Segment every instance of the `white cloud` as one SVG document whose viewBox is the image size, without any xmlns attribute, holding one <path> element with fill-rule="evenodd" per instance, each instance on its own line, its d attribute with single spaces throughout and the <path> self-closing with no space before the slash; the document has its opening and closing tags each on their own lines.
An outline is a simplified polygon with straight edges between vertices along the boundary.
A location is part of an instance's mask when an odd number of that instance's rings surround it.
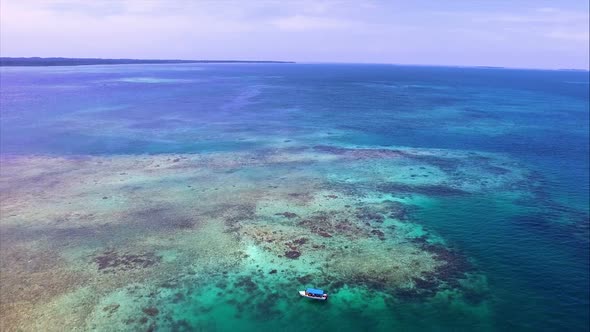
<svg viewBox="0 0 590 332">
<path fill-rule="evenodd" d="M 543 12 L 548 13 L 557 12 L 558 10 L 558 9 L 551 7 L 543 7 L 535 9 L 537 10 L 535 11 L 539 12 Z"/>
<path fill-rule="evenodd" d="M 271 24 L 284 31 L 295 31 L 318 30 L 323 30 L 346 29 L 352 27 L 352 22 L 343 20 L 324 17 L 305 16 L 301 15 L 297 15 L 276 19 L 271 21 Z"/>
<path fill-rule="evenodd" d="M 490 14 L 482 14 L 475 16 L 474 20 L 483 22 L 528 23 L 551 24 L 568 24 L 588 22 L 589 18 L 589 14 L 588 13 L 573 11 L 560 10 L 553 8 L 540 8 L 535 11 L 517 14 L 500 13 Z"/>
<path fill-rule="evenodd" d="M 545 35 L 546 37 L 563 40 L 570 41 L 590 42 L 590 33 L 587 31 L 574 31 L 554 30 L 556 31 L 551 31 Z"/>
</svg>

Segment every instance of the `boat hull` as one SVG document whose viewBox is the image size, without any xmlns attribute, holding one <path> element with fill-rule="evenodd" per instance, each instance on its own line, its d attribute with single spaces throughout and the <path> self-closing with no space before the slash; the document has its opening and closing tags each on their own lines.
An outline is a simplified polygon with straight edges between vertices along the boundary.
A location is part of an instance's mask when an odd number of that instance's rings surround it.
<svg viewBox="0 0 590 332">
<path fill-rule="evenodd" d="M 305 291 L 299 291 L 299 294 L 304 297 L 311 299 L 323 301 L 327 300 L 327 294 L 323 294 L 325 295 L 322 297 L 316 297 L 310 296 L 305 293 Z"/>
</svg>

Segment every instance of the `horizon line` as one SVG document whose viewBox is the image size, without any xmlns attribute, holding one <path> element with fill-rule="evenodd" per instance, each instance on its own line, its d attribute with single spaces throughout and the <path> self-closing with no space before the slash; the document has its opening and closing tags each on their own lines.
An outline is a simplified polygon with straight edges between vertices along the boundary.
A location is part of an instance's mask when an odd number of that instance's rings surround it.
<svg viewBox="0 0 590 332">
<path fill-rule="evenodd" d="M 149 59 L 143 58 L 112 58 L 90 57 L 74 57 L 52 56 L 45 57 L 37 56 L 0 56 L 0 60 L 8 59 L 12 60 L 19 59 L 36 59 L 43 60 L 52 59 L 75 60 L 135 61 L 144 61 L 165 62 L 171 62 L 175 61 L 189 63 L 207 62 L 246 63 L 274 63 L 297 64 L 337 64 L 390 65 L 405 66 L 428 67 L 470 68 L 487 69 L 541 70 L 552 71 L 579 71 L 590 72 L 590 62 L 588 68 L 569 68 L 565 67 L 561 68 L 531 67 L 523 67 L 491 65 L 471 65 L 449 64 L 415 63 L 379 62 L 329 61 L 308 61 L 280 60 L 223 59 L 157 59 L 153 58 Z M 84 65 L 102 65 L 100 64 L 81 64 Z"/>
</svg>

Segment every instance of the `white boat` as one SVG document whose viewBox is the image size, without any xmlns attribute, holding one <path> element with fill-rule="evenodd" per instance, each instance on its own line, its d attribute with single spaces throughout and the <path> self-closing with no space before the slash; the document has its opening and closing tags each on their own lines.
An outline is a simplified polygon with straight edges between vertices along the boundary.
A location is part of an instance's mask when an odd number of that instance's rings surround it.
<svg viewBox="0 0 590 332">
<path fill-rule="evenodd" d="M 324 291 L 320 289 L 308 288 L 308 289 L 300 291 L 299 292 L 300 295 L 311 299 L 320 300 L 327 300 L 328 296 Z"/>
</svg>

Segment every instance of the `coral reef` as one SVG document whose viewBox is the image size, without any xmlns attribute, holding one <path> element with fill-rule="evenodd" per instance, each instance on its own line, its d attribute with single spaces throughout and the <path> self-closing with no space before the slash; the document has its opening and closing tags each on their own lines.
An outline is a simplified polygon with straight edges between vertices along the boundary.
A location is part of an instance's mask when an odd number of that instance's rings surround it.
<svg viewBox="0 0 590 332">
<path fill-rule="evenodd" d="M 214 329 L 215 324 L 205 317 L 223 315 L 233 324 L 249 318 L 269 328 L 286 316 L 286 306 L 308 305 L 293 294 L 299 287 L 323 287 L 328 289 L 336 306 L 354 313 L 353 302 L 339 300 L 360 292 L 383 303 L 429 301 L 449 291 L 458 292 L 461 298 L 477 305 L 485 301 L 485 286 L 474 267 L 465 256 L 441 243 L 412 216 L 420 207 L 413 197 L 417 194 L 432 198 L 461 198 L 475 192 L 503 188 L 523 180 L 519 173 L 493 156 L 472 156 L 468 154 L 421 150 L 352 148 L 329 146 L 315 146 L 258 151 L 204 154 L 67 158 L 35 156 L 13 158 L 3 162 L 0 235 L 2 242 L 0 261 L 2 271 L 10 273 L 0 286 L 4 295 L 1 307 L 9 321 L 8 330 L 32 330 L 29 321 L 40 322 L 42 317 L 67 317 L 63 324 L 53 320 L 43 321 L 48 330 L 79 327 L 109 326 L 111 330 Z M 498 178 L 482 186 L 475 174 L 484 171 Z M 78 310 L 64 313 L 63 308 L 76 306 Z"/>
<path fill-rule="evenodd" d="M 117 270 L 125 270 L 150 267 L 160 262 L 161 258 L 153 253 L 133 254 L 120 254 L 114 250 L 108 250 L 97 256 L 94 259 L 97 265 L 98 270 L 102 270 L 104 272 L 108 272 L 112 273 Z"/>
</svg>

